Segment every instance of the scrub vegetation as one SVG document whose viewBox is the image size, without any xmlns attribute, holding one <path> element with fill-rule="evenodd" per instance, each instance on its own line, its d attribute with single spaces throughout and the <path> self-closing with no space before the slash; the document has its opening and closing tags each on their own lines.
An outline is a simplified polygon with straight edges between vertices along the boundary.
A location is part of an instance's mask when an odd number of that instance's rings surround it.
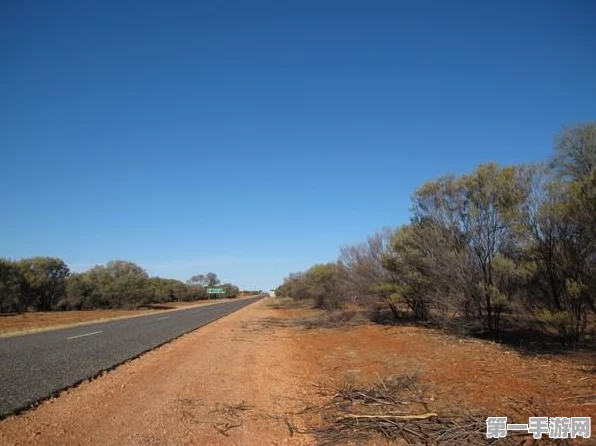
<svg viewBox="0 0 596 446">
<path fill-rule="evenodd" d="M 137 308 L 152 304 L 180 301 L 194 301 L 208 298 L 206 287 L 215 286 L 226 290 L 226 297 L 237 297 L 240 291 L 237 286 L 227 283 L 222 284 L 215 273 L 199 274 L 194 276 L 185 283 L 179 280 L 156 277 L 150 277 L 144 269 L 132 262 L 118 260 L 95 266 L 83 273 L 72 273 L 66 263 L 61 258 L 43 257 L 35 257 L 14 261 L 0 258 L 0 313 L 20 313 L 31 311 L 114 309 L 126 309 Z"/>
<path fill-rule="evenodd" d="M 413 193 L 411 222 L 395 229 L 385 229 L 358 245 L 343 247 L 336 262 L 316 265 L 304 272 L 290 274 L 276 291 L 277 295 L 301 299 L 312 299 L 315 307 L 332 310 L 354 304 L 370 309 L 396 320 L 407 318 L 435 324 L 444 328 L 517 343 L 537 343 L 547 339 L 566 346 L 593 344 L 596 304 L 596 122 L 564 128 L 556 138 L 554 156 L 547 162 L 534 165 L 501 166 L 494 163 L 482 164 L 473 171 L 461 176 L 447 175 L 425 183 Z"/>
</svg>

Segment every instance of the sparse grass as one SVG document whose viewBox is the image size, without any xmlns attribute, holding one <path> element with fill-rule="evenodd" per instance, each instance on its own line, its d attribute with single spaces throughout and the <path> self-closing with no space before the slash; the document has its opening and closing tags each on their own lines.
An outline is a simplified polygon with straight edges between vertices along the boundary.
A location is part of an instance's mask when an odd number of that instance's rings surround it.
<svg viewBox="0 0 596 446">
<path fill-rule="evenodd" d="M 348 309 L 350 310 L 340 310 L 330 311 L 311 317 L 301 317 L 293 319 L 294 324 L 305 329 L 328 328 L 351 327 L 368 323 L 369 319 L 364 311 Z"/>
<path fill-rule="evenodd" d="M 281 297 L 277 298 L 272 298 L 266 303 L 269 308 L 281 310 L 298 309 L 303 309 L 312 308 L 313 304 L 311 300 L 307 299 L 301 300 L 294 299 L 287 297 Z"/>
<path fill-rule="evenodd" d="M 527 315 L 522 316 L 506 313 L 502 325 L 500 332 L 496 339 L 483 325 L 478 319 L 469 320 L 459 316 L 444 316 L 432 311 L 428 319 L 421 320 L 414 318 L 411 312 L 405 307 L 398 308 L 400 316 L 396 318 L 389 308 L 382 306 L 362 306 L 354 305 L 348 310 L 343 310 L 344 316 L 340 310 L 328 311 L 324 314 L 311 318 L 303 318 L 296 321 L 300 325 L 307 328 L 329 328 L 358 325 L 367 321 L 382 325 L 401 326 L 408 325 L 439 329 L 449 334 L 464 338 L 473 338 L 494 341 L 507 345 L 523 353 L 532 354 L 565 354 L 572 350 L 585 350 L 592 351 L 596 349 L 596 322 L 589 325 L 581 342 L 569 344 L 563 338 L 548 330 L 533 318 Z M 349 312 L 353 310 L 360 315 L 351 318 Z"/>
<path fill-rule="evenodd" d="M 249 321 L 243 321 L 240 325 L 243 331 L 250 332 L 255 332 L 266 331 L 270 332 L 273 330 L 281 328 L 286 328 L 290 326 L 290 320 L 283 318 L 267 317 Z"/>
</svg>

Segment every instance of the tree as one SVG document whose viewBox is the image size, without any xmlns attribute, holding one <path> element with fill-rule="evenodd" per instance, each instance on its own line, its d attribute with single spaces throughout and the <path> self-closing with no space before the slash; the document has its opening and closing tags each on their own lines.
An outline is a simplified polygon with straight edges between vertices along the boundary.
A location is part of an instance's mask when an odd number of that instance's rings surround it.
<svg viewBox="0 0 596 446">
<path fill-rule="evenodd" d="M 172 279 L 168 279 L 157 277 L 153 277 L 149 279 L 149 287 L 151 291 L 151 302 L 167 302 L 192 300 L 193 295 L 191 292 L 192 287 L 190 287 L 186 284 L 178 280 Z"/>
<path fill-rule="evenodd" d="M 341 308 L 343 297 L 339 273 L 339 269 L 337 263 L 328 263 L 326 264 L 318 264 L 313 266 L 306 272 L 307 282 L 309 289 L 309 293 L 313 300 L 315 308 L 332 309 Z"/>
<path fill-rule="evenodd" d="M 481 165 L 472 173 L 458 178 L 447 176 L 425 184 L 414 195 L 414 215 L 411 226 L 402 229 L 394 243 L 397 259 L 396 266 L 402 275 L 402 284 L 398 291 L 409 304 L 415 307 L 414 313 L 419 317 L 428 317 L 428 311 L 431 306 L 446 312 L 456 302 L 465 316 L 479 318 L 493 335 L 498 335 L 501 316 L 512 291 L 507 273 L 517 276 L 520 265 L 506 261 L 514 257 L 518 248 L 515 235 L 519 217 L 518 209 L 526 200 L 530 189 L 525 166 L 500 167 L 492 163 Z"/>
<path fill-rule="evenodd" d="M 316 264 L 304 272 L 291 274 L 286 278 L 281 286 L 277 288 L 275 295 L 291 297 L 297 299 L 312 299 L 316 308 L 333 309 L 341 307 L 345 296 L 339 272 L 339 267 L 337 263 Z"/>
<path fill-rule="evenodd" d="M 392 231 L 377 234 L 361 244 L 342 248 L 337 267 L 340 282 L 335 282 L 336 275 L 330 265 L 316 265 L 305 272 L 290 274 L 276 292 L 296 298 L 319 298 L 344 294 L 338 301 L 347 298 L 363 303 L 379 301 L 384 303 L 397 315 L 397 303 L 405 303 L 416 318 L 462 317 L 474 323 L 479 321 L 494 337 L 498 337 L 504 315 L 513 315 L 513 311 L 528 311 L 572 341 L 580 341 L 596 311 L 596 122 L 565 128 L 556 139 L 555 155 L 549 165 L 523 165 L 502 167 L 494 163 L 483 164 L 467 175 L 442 177 L 426 183 L 415 192 L 413 199 L 413 214 L 410 223 Z"/>
<path fill-rule="evenodd" d="M 66 281 L 70 274 L 70 270 L 63 260 L 58 258 L 44 257 L 35 257 L 18 261 L 17 266 L 26 282 L 25 303 L 27 307 L 32 307 L 42 311 L 47 311 L 55 309 L 58 301 L 66 295 Z"/>
<path fill-rule="evenodd" d="M 208 281 L 205 275 L 203 274 L 198 274 L 194 276 L 193 276 L 189 279 L 187 281 L 188 284 L 192 286 L 198 286 L 205 287 L 208 285 Z"/>
<path fill-rule="evenodd" d="M 113 308 L 134 307 L 151 301 L 151 290 L 149 286 L 149 277 L 144 269 L 132 262 L 118 260 L 109 262 L 105 266 L 99 265 L 92 268 L 87 272 L 89 281 L 97 288 L 99 294 L 97 299 L 100 306 L 106 308 Z"/>
<path fill-rule="evenodd" d="M 125 278 L 129 278 L 133 277 L 138 278 L 148 279 L 149 277 L 146 271 L 141 267 L 133 262 L 127 261 L 118 260 L 114 260 L 107 263 L 104 267 L 100 267 L 100 269 L 111 277 L 115 279 Z"/>
<path fill-rule="evenodd" d="M 524 253 L 535 268 L 527 294 L 529 307 L 535 312 L 539 320 L 557 329 L 564 339 L 573 342 L 579 341 L 586 327 L 589 311 L 596 312 L 594 293 L 596 285 L 596 172 L 590 160 L 596 149 L 593 138 L 594 124 L 566 129 L 557 141 L 556 155 L 550 165 L 551 169 L 543 168 L 534 176 L 532 196 L 523 210 L 524 218 L 523 232 L 529 240 Z"/>
<path fill-rule="evenodd" d="M 386 267 L 386 263 L 391 261 L 390 245 L 394 230 L 386 228 L 370 237 L 364 242 L 356 245 L 341 247 L 338 264 L 340 276 L 344 283 L 346 292 L 355 299 L 363 303 L 375 305 L 380 302 L 389 308 L 396 318 L 399 314 L 393 298 L 396 285 L 396 277 L 392 270 Z"/>
<path fill-rule="evenodd" d="M 66 308 L 73 310 L 88 310 L 105 307 L 109 305 L 104 297 L 100 279 L 97 274 L 90 272 L 73 274 L 68 278 L 67 289 Z"/>
<path fill-rule="evenodd" d="M 194 286 L 211 287 L 218 285 L 221 282 L 218 278 L 217 274 L 213 273 L 214 272 L 210 272 L 206 274 L 198 274 L 190 278 L 187 283 Z"/>
<path fill-rule="evenodd" d="M 24 311 L 24 279 L 16 263 L 12 261 L 0 258 L 0 313 L 19 312 Z"/>
<path fill-rule="evenodd" d="M 545 246 L 545 241 L 538 239 L 537 245 L 541 250 L 549 249 L 550 261 L 546 265 L 552 285 L 552 306 L 542 307 L 538 314 L 542 320 L 556 326 L 563 336 L 572 341 L 579 341 L 586 327 L 588 310 L 596 313 L 595 297 L 596 283 L 596 172 L 592 172 L 582 178 L 569 183 L 554 183 L 551 192 L 554 196 L 553 201 L 541 207 L 541 215 L 546 216 L 554 234 L 553 240 L 548 240 L 549 245 Z"/>
<path fill-rule="evenodd" d="M 289 297 L 296 299 L 306 299 L 310 298 L 306 275 L 305 271 L 304 272 L 291 273 L 285 278 L 283 282 L 275 291 L 276 295 L 282 297 L 282 296 Z"/>
<path fill-rule="evenodd" d="M 396 277 L 396 284 L 393 290 L 395 299 L 402 301 L 408 306 L 415 318 L 420 319 L 426 319 L 430 317 L 430 310 L 435 309 L 443 316 L 455 313 L 459 310 L 465 312 L 470 310 L 466 306 L 468 301 L 465 297 L 466 282 L 462 273 L 465 269 L 466 261 L 465 253 L 457 253 L 451 249 L 445 229 L 430 219 L 426 218 L 418 220 L 414 220 L 408 225 L 400 227 L 395 233 L 392 239 L 393 256 L 387 258 L 385 264 L 386 268 L 392 271 Z"/>
<path fill-rule="evenodd" d="M 212 287 L 219 284 L 220 282 L 219 278 L 218 278 L 217 274 L 213 273 L 214 272 L 210 272 L 205 275 L 208 287 Z"/>
<path fill-rule="evenodd" d="M 230 283 L 226 283 L 221 285 L 221 287 L 225 289 L 226 292 L 225 297 L 230 298 L 234 298 L 238 296 L 240 290 L 237 286 Z"/>
<path fill-rule="evenodd" d="M 470 175 L 464 175 L 458 182 L 465 195 L 463 218 L 463 225 L 467 233 L 471 251 L 471 256 L 479 273 L 478 290 L 483 302 L 478 306 L 485 315 L 486 325 L 493 334 L 498 335 L 500 324 L 500 316 L 508 297 L 499 286 L 496 280 L 495 260 L 498 255 L 505 256 L 515 248 L 512 228 L 519 208 L 524 202 L 529 191 L 528 185 L 524 183 L 519 169 L 513 166 L 502 168 L 493 163 L 482 165 Z"/>
<path fill-rule="evenodd" d="M 555 155 L 552 161 L 552 166 L 561 177 L 571 180 L 576 180 L 588 175 L 596 169 L 596 122 L 592 122 L 565 128 L 556 138 L 555 149 Z"/>
</svg>

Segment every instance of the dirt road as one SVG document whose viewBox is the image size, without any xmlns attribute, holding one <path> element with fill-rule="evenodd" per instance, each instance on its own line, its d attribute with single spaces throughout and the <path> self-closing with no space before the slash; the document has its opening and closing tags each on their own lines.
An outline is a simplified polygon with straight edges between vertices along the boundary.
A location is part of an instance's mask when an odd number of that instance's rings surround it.
<svg viewBox="0 0 596 446">
<path fill-rule="evenodd" d="M 308 418 L 299 413 L 307 406 L 322 404 L 326 401 L 314 384 L 335 385 L 347 379 L 364 382 L 404 371 L 420 371 L 438 410 L 450 406 L 481 410 L 496 415 L 512 415 L 511 402 L 514 397 L 526 409 L 516 410 L 516 416 L 526 415 L 534 401 L 545 410 L 557 411 L 543 415 L 596 415 L 594 405 L 586 404 L 581 395 L 594 394 L 596 383 L 588 361 L 549 357 L 527 358 L 498 345 L 479 341 L 463 341 L 429 330 L 412 327 L 385 327 L 368 325 L 353 328 L 303 330 L 290 322 L 296 315 L 315 314 L 309 310 L 281 310 L 270 307 L 271 299 L 266 299 L 202 328 L 120 367 L 91 382 L 84 383 L 26 413 L 0 421 L 0 444 L 5 445 L 266 445 L 313 444 L 313 436 L 296 432 L 308 423 L 319 422 L 316 416 Z M 553 398 L 553 388 L 558 389 L 557 398 Z"/>
</svg>

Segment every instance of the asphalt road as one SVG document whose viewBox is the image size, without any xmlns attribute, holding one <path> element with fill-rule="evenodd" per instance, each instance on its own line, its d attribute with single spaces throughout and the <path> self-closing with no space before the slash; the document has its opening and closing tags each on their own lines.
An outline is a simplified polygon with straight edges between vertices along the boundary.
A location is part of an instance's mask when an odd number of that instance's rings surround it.
<svg viewBox="0 0 596 446">
<path fill-rule="evenodd" d="M 173 339 L 261 299 L 256 297 L 247 299 L 227 301 L 217 304 L 98 323 L 38 333 L 0 339 L 0 419 L 10 414 L 26 408 L 38 401 L 49 397 L 64 389 L 96 375 Z"/>
</svg>

